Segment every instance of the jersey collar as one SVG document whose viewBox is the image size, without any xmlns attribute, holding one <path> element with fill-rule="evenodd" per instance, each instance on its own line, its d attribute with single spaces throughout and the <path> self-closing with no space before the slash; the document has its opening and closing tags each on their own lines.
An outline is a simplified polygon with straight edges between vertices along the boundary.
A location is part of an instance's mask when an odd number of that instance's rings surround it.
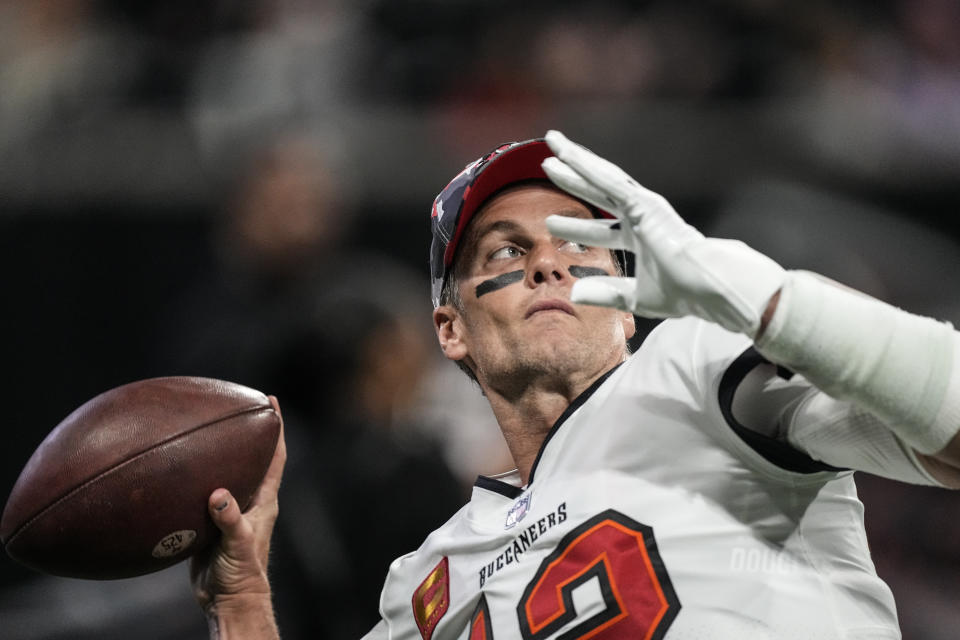
<svg viewBox="0 0 960 640">
<path fill-rule="evenodd" d="M 619 363 L 596 379 L 592 384 L 574 399 L 555 422 L 546 436 L 532 465 L 527 487 L 533 484 L 536 470 L 546 447 L 565 421 L 593 395 L 600 387 L 623 363 Z M 495 492 L 512 499 L 519 497 L 526 489 L 505 481 L 509 475 L 511 480 L 516 471 L 498 476 L 490 477 L 480 475 L 473 486 Z"/>
</svg>

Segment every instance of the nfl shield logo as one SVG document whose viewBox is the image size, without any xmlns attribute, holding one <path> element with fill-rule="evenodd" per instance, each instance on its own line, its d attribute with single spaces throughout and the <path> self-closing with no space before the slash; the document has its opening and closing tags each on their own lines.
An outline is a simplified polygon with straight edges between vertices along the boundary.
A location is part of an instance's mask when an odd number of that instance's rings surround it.
<svg viewBox="0 0 960 640">
<path fill-rule="evenodd" d="M 510 529 L 523 519 L 529 510 L 531 501 L 531 494 L 529 493 L 522 497 L 512 506 L 507 515 L 505 525 L 505 529 Z"/>
</svg>

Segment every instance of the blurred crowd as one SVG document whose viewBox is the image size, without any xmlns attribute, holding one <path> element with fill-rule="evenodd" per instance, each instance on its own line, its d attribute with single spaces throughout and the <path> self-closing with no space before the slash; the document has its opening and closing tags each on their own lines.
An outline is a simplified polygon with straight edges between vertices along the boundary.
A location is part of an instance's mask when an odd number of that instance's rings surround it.
<svg viewBox="0 0 960 640">
<path fill-rule="evenodd" d="M 378 594 L 390 560 L 412 549 L 466 500 L 473 477 L 510 468 L 487 405 L 465 377 L 441 358 L 432 335 L 426 263 L 431 198 L 464 164 L 501 141 L 534 137 L 553 126 L 620 164 L 708 233 L 742 239 L 789 267 L 813 269 L 916 312 L 960 323 L 960 225 L 954 219 L 960 200 L 960 5 L 952 0 L 843 1 L 709 0 L 466 2 L 459 0 L 16 0 L 0 0 L 0 253 L 7 306 L 2 317 L 9 429 L 0 464 L 0 497 L 5 497 L 34 447 L 61 418 L 94 394 L 130 380 L 161 375 L 201 375 L 236 380 L 280 397 L 290 453 L 272 566 L 281 630 L 290 639 L 357 637 L 377 620 Z M 205 638 L 206 626 L 191 599 L 184 565 L 142 579 L 97 583 L 37 576 L 3 559 L 0 577 L 0 637 L 8 640 Z M 874 560 L 896 594 L 906 640 L 953 639 L 958 623 L 957 495 L 860 478 Z"/>
</svg>

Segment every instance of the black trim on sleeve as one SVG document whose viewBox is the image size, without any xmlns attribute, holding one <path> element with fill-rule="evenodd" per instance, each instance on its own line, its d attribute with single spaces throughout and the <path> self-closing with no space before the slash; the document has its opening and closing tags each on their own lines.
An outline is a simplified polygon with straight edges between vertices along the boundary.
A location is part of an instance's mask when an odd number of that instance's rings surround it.
<svg viewBox="0 0 960 640">
<path fill-rule="evenodd" d="M 523 493 L 523 489 L 497 479 L 486 476 L 479 475 L 473 486 L 497 493 L 511 499 L 516 499 Z"/>
<path fill-rule="evenodd" d="M 844 471 L 845 469 L 837 467 L 815 460 L 787 443 L 749 429 L 737 421 L 732 412 L 733 399 L 737 389 L 749 373 L 757 366 L 764 364 L 772 364 L 751 346 L 742 353 L 728 368 L 721 379 L 719 387 L 719 403 L 722 414 L 726 422 L 743 441 L 766 460 L 785 470 L 801 473 L 813 473 L 825 471 Z M 785 379 L 790 379 L 794 373 L 778 365 L 776 374 Z"/>
</svg>

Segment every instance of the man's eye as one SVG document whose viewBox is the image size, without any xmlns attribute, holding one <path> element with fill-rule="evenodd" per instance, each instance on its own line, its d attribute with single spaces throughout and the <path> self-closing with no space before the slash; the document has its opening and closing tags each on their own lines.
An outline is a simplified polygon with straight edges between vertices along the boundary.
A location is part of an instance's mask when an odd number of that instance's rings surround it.
<svg viewBox="0 0 960 640">
<path fill-rule="evenodd" d="M 589 250 L 589 246 L 584 244 L 571 241 L 567 241 L 561 246 L 561 250 L 568 251 L 574 253 L 585 253 Z"/>
<path fill-rule="evenodd" d="M 506 246 L 496 250 L 490 256 L 490 260 L 511 259 L 519 257 L 523 254 L 518 247 L 510 245 L 512 246 Z"/>
</svg>

